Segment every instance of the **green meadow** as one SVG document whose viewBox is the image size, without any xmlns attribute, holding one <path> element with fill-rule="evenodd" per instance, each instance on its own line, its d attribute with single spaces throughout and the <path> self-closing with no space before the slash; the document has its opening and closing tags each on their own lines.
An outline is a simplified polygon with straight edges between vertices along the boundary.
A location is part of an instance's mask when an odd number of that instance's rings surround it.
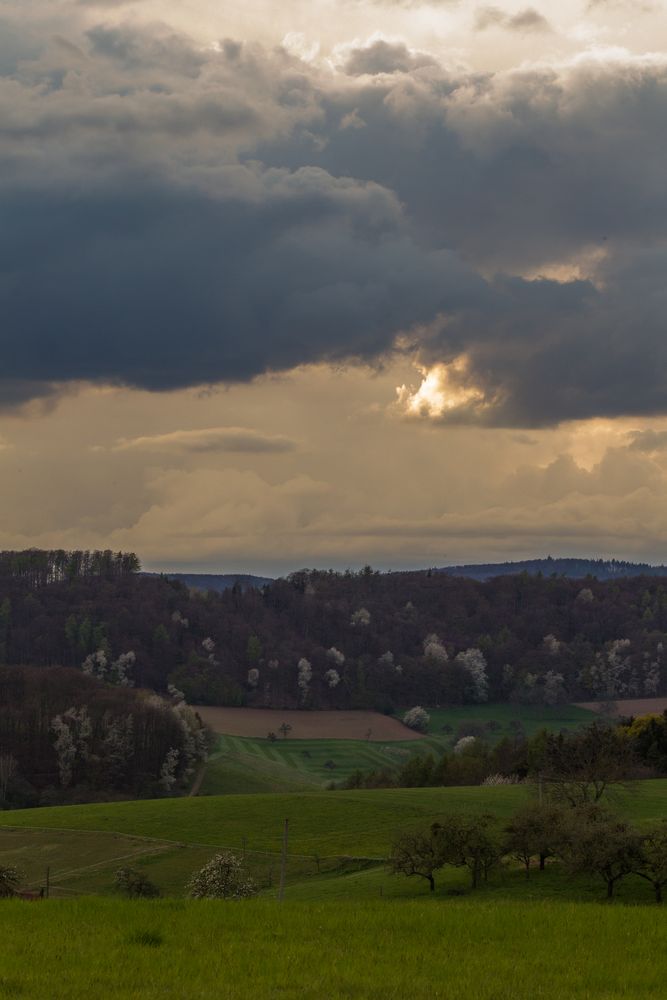
<svg viewBox="0 0 667 1000">
<path fill-rule="evenodd" d="M 33 888 L 43 884 L 48 867 L 52 897 L 44 903 L 0 900 L 0 998 L 87 1000 L 92 996 L 130 1000 L 386 1000 L 459 1000 L 463 997 L 478 1000 L 661 1000 L 667 971 L 667 922 L 664 909 L 655 905 L 649 885 L 635 876 L 621 881 L 613 905 L 605 903 L 603 883 L 591 877 L 568 878 L 555 863 L 527 878 L 518 864 L 507 863 L 473 894 L 464 871 L 448 868 L 436 874 L 436 893 L 430 894 L 425 880 L 391 875 L 384 862 L 396 832 L 426 824 L 451 811 L 489 811 L 504 820 L 534 793 L 529 786 L 509 786 L 215 796 L 60 807 L 0 813 L 0 863 L 20 866 Z M 185 900 L 187 879 L 222 847 L 242 855 L 260 890 L 258 897 L 239 902 Z M 638 823 L 667 816 L 667 779 L 642 782 L 615 795 L 615 808 Z M 124 864 L 140 869 L 161 888 L 165 899 L 123 900 L 113 895 L 113 873 Z M 290 832 L 285 901 L 277 899 L 283 819 L 289 818 Z"/>
<path fill-rule="evenodd" d="M 241 902 L 201 901 L 121 901 L 90 898 L 33 905 L 10 901 L 0 904 L 0 997 L 81 1000 L 92 996 L 128 1000 L 353 1000 L 459 1000 L 462 996 L 482 1000 L 591 1000 L 655 1000 L 663 996 L 667 970 L 667 920 L 654 908 L 562 903 L 454 900 L 387 901 L 344 903 L 292 903 L 258 899 Z"/>
<path fill-rule="evenodd" d="M 71 806 L 0 813 L 0 864 L 14 864 L 24 871 L 31 886 L 42 886 L 48 866 L 54 896 L 112 892 L 113 873 L 124 864 L 140 868 L 168 895 L 183 896 L 188 877 L 221 847 L 244 855 L 249 868 L 261 889 L 271 895 L 277 884 L 284 819 L 290 823 L 288 881 L 294 897 L 309 900 L 353 897 L 368 900 L 380 895 L 403 897 L 424 894 L 425 882 L 389 877 L 383 863 L 398 832 L 425 825 L 451 811 L 491 812 L 503 821 L 535 792 L 529 785 L 500 787 L 430 788 L 254 795 L 232 795 Z M 641 782 L 613 796 L 610 802 L 622 813 L 638 823 L 667 816 L 667 779 Z M 518 868 L 501 871 L 483 891 L 502 898 L 533 898 L 538 885 L 526 884 Z M 551 876 L 542 880 L 540 892 L 557 897 L 597 898 L 599 890 L 593 881 L 572 883 Z M 650 899 L 646 884 L 627 880 L 623 890 L 629 899 Z M 442 891 L 465 888 L 464 875 L 455 871 L 441 886 Z"/>
<path fill-rule="evenodd" d="M 490 704 L 462 705 L 443 708 L 427 708 L 430 718 L 430 733 L 436 735 L 443 732 L 443 727 L 450 727 L 455 734 L 460 725 L 468 723 L 498 723 L 498 728 L 490 732 L 488 738 L 496 740 L 515 734 L 519 725 L 527 736 L 531 736 L 542 728 L 554 731 L 576 729 L 600 718 L 598 714 L 574 705 L 543 706 L 517 705 L 506 703 L 492 703 Z"/>
</svg>

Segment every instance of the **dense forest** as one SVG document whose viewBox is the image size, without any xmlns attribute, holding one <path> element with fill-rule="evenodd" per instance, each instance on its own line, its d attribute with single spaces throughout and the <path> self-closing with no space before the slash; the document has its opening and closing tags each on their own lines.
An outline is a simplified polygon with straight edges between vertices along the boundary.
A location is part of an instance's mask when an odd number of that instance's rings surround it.
<svg viewBox="0 0 667 1000">
<path fill-rule="evenodd" d="M 431 705 L 491 700 L 554 704 L 559 701 L 664 694 L 667 690 L 664 649 L 667 632 L 667 583 L 659 578 L 644 577 L 578 581 L 558 576 L 519 574 L 480 582 L 431 571 L 403 573 L 301 571 L 257 589 L 234 587 L 222 593 L 192 591 L 176 580 L 139 575 L 137 557 L 101 553 L 17 553 L 0 557 L 0 665 L 67 666 L 112 685 L 166 691 L 171 683 L 193 703 L 315 708 L 371 707 L 386 711 L 418 702 Z"/>
</svg>

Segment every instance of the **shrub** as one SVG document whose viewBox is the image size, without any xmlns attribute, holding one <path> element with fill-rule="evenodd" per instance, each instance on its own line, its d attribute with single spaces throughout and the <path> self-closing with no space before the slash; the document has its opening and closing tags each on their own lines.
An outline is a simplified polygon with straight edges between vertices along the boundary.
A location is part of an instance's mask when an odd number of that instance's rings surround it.
<svg viewBox="0 0 667 1000">
<path fill-rule="evenodd" d="M 407 711 L 403 717 L 403 723 L 408 727 L 418 732 L 427 733 L 430 720 L 429 714 L 420 706 L 415 706 Z"/>
<path fill-rule="evenodd" d="M 198 872 L 193 875 L 188 885 L 188 892 L 191 897 L 198 898 L 236 899 L 244 898 L 254 895 L 257 889 L 254 883 L 237 857 L 230 852 L 222 852 L 214 857 Z"/>
<path fill-rule="evenodd" d="M 0 865 L 0 898 L 8 898 L 16 895 L 22 876 L 18 869 L 12 866 L 4 866 Z"/>
</svg>

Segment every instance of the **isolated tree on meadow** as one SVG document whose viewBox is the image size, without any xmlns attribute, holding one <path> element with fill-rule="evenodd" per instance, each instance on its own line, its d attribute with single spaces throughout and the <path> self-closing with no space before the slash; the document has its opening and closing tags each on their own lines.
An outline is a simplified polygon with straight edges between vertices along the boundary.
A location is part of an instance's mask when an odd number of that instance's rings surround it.
<svg viewBox="0 0 667 1000">
<path fill-rule="evenodd" d="M 188 884 L 188 894 L 194 898 L 239 899 L 249 897 L 257 893 L 257 887 L 247 873 L 243 864 L 233 853 L 226 851 L 215 856 L 198 872 L 193 875 Z"/>
<path fill-rule="evenodd" d="M 514 814 L 505 829 L 505 851 L 524 865 L 527 879 L 529 878 L 532 858 L 538 857 L 540 869 L 544 870 L 546 858 L 555 853 L 559 840 L 561 827 L 563 820 L 563 812 L 560 808 L 549 803 L 530 803 Z"/>
<path fill-rule="evenodd" d="M 656 902 L 662 903 L 662 890 L 667 884 L 667 820 L 663 820 L 647 829 L 642 830 L 640 846 L 640 857 L 635 873 L 649 882 L 654 889 Z"/>
<path fill-rule="evenodd" d="M 426 831 L 406 832 L 397 837 L 392 847 L 390 858 L 390 866 L 393 874 L 402 874 L 408 877 L 421 877 L 428 881 L 431 893 L 435 890 L 435 882 L 434 873 L 443 866 L 443 862 L 439 842 L 431 829 Z"/>
<path fill-rule="evenodd" d="M 477 888 L 482 877 L 486 880 L 491 870 L 500 863 L 503 853 L 501 841 L 494 817 L 488 814 L 480 815 L 452 814 L 433 824 L 431 829 L 443 864 L 448 864 L 458 867 L 466 867 L 470 872 L 472 889 Z"/>
<path fill-rule="evenodd" d="M 642 862 L 640 835 L 625 822 L 597 804 L 569 811 L 564 827 L 559 852 L 567 869 L 573 874 L 586 873 L 597 875 L 605 882 L 608 900 L 612 899 L 618 882 L 624 877 L 640 869 Z"/>
<path fill-rule="evenodd" d="M 427 733 L 430 720 L 430 716 L 426 710 L 420 706 L 414 706 L 405 713 L 402 720 L 405 726 L 418 732 Z"/>
<path fill-rule="evenodd" d="M 610 786 L 624 781 L 631 770 L 634 762 L 631 746 L 626 733 L 622 729 L 595 722 L 579 732 L 568 734 L 550 735 L 546 738 L 543 759 L 539 770 L 546 780 L 546 787 L 551 798 L 575 807 L 598 802 Z"/>
</svg>

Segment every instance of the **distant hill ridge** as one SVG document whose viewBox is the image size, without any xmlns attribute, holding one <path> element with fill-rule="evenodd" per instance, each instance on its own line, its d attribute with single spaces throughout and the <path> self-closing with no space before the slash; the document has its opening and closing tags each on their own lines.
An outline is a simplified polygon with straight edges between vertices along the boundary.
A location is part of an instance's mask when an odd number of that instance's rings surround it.
<svg viewBox="0 0 667 1000">
<path fill-rule="evenodd" d="M 157 577 L 161 575 L 169 579 L 181 582 L 187 586 L 198 590 L 223 592 L 235 586 L 239 586 L 244 590 L 251 588 L 259 588 L 274 581 L 270 578 L 262 577 L 246 574 L 205 574 L 169 572 L 162 574 L 148 572 L 140 574 L 144 576 Z"/>
<path fill-rule="evenodd" d="M 656 566 L 644 563 L 633 563 L 614 559 L 554 558 L 550 557 L 500 563 L 458 565 L 439 568 L 434 571 L 482 581 L 501 576 L 525 573 L 533 575 L 541 573 L 545 576 L 555 575 L 573 579 L 583 578 L 589 576 L 602 580 L 643 576 L 667 576 L 667 567 L 663 565 Z"/>
<path fill-rule="evenodd" d="M 636 563 L 614 559 L 557 558 L 549 557 L 499 563 L 456 565 L 436 568 L 430 571 L 482 581 L 502 576 L 526 573 L 531 575 L 562 576 L 571 579 L 580 579 L 589 576 L 594 577 L 600 581 L 641 576 L 667 576 L 667 566 Z M 216 574 L 167 572 L 163 574 L 151 573 L 141 573 L 145 576 L 160 576 L 179 581 L 194 589 L 222 592 L 238 585 L 243 589 L 260 588 L 273 582 L 273 578 L 244 574 Z"/>
</svg>

